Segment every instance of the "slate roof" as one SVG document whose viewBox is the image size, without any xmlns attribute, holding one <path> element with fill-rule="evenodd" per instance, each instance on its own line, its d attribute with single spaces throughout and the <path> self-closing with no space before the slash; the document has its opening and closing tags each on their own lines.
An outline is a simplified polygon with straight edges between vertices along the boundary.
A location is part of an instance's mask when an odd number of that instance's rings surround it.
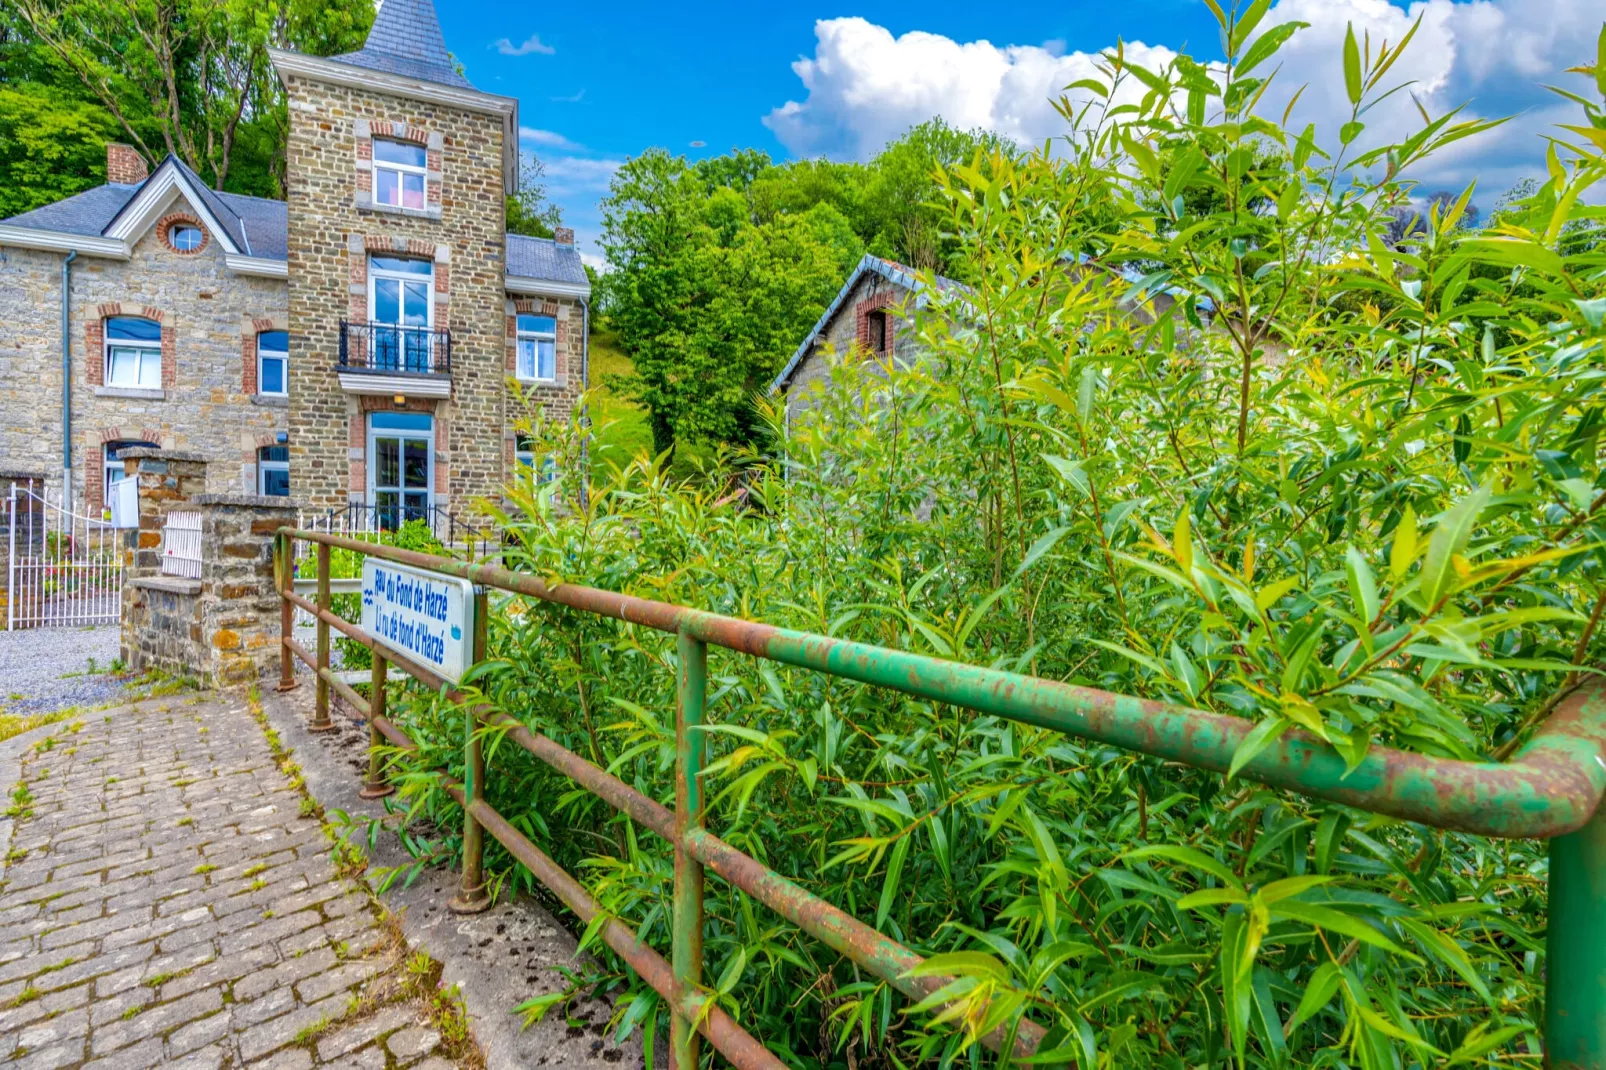
<svg viewBox="0 0 1606 1070">
<path fill-rule="evenodd" d="M 771 394 L 784 390 L 789 384 L 790 379 L 813 345 L 839 311 L 858 282 L 867 272 L 876 274 L 911 292 L 919 293 L 927 288 L 914 269 L 893 261 L 865 254 L 822 315 L 769 388 Z M 942 276 L 934 276 L 934 286 L 941 292 L 968 292 L 968 287 L 958 281 Z"/>
<path fill-rule="evenodd" d="M 7 225 L 88 236 L 99 236 L 139 189 L 137 185 L 105 184 L 0 221 Z"/>
<path fill-rule="evenodd" d="M 559 244 L 553 240 L 510 234 L 506 236 L 507 252 L 506 275 L 530 278 L 582 286 L 589 284 L 579 252 L 573 244 Z"/>
<path fill-rule="evenodd" d="M 249 255 L 260 258 L 278 260 L 287 260 L 288 213 L 287 202 L 218 191 L 215 195 L 234 212 L 240 222 Z"/>
<path fill-rule="evenodd" d="M 446 47 L 432 0 L 379 0 L 378 12 L 363 48 L 358 51 L 327 57 L 337 62 L 381 72 L 461 88 L 473 89 L 472 83 L 456 71 L 454 62 Z"/>
<path fill-rule="evenodd" d="M 282 201 L 211 190 L 192 169 L 170 154 L 153 176 L 169 164 L 178 170 L 195 196 L 205 205 L 234 246 L 249 256 L 280 260 L 287 258 L 287 205 Z M 106 184 L 0 221 L 6 225 L 85 236 L 104 236 L 144 186 L 140 185 Z"/>
</svg>

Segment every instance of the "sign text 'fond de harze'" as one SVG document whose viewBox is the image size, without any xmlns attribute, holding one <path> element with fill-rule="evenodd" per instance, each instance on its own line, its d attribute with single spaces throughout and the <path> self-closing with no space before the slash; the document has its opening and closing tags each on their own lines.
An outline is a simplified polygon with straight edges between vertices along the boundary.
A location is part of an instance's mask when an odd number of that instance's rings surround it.
<svg viewBox="0 0 1606 1070">
<path fill-rule="evenodd" d="M 473 607 L 473 585 L 468 581 L 368 557 L 364 563 L 362 589 L 362 628 L 378 642 L 411 658 L 450 680 L 457 681 L 472 663 Z"/>
</svg>

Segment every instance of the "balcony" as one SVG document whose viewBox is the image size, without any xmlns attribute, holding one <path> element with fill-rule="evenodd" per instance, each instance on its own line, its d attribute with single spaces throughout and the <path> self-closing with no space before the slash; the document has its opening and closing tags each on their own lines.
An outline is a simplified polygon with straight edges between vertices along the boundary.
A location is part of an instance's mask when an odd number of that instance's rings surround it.
<svg viewBox="0 0 1606 1070">
<path fill-rule="evenodd" d="M 341 320 L 338 375 L 342 389 L 351 394 L 392 395 L 443 398 L 450 397 L 451 331 L 386 323 L 353 323 Z"/>
</svg>

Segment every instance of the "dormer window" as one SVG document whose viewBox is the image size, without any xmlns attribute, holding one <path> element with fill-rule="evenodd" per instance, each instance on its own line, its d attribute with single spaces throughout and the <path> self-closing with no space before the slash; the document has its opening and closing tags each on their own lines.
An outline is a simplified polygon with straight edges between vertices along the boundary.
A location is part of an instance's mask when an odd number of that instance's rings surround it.
<svg viewBox="0 0 1606 1070">
<path fill-rule="evenodd" d="M 373 202 L 378 205 L 423 210 L 426 204 L 426 150 L 422 145 L 376 137 L 373 141 Z"/>
</svg>

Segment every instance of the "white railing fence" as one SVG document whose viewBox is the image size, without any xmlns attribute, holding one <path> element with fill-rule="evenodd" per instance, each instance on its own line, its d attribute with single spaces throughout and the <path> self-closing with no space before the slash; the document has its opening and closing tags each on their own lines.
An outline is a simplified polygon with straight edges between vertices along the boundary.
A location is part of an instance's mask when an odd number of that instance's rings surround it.
<svg viewBox="0 0 1606 1070">
<path fill-rule="evenodd" d="M 8 630 L 113 624 L 119 621 L 124 571 L 124 533 L 104 519 L 77 514 L 48 486 L 39 491 L 13 484 L 4 500 L 6 511 L 3 536 L 6 555 L 5 625 Z"/>
</svg>

